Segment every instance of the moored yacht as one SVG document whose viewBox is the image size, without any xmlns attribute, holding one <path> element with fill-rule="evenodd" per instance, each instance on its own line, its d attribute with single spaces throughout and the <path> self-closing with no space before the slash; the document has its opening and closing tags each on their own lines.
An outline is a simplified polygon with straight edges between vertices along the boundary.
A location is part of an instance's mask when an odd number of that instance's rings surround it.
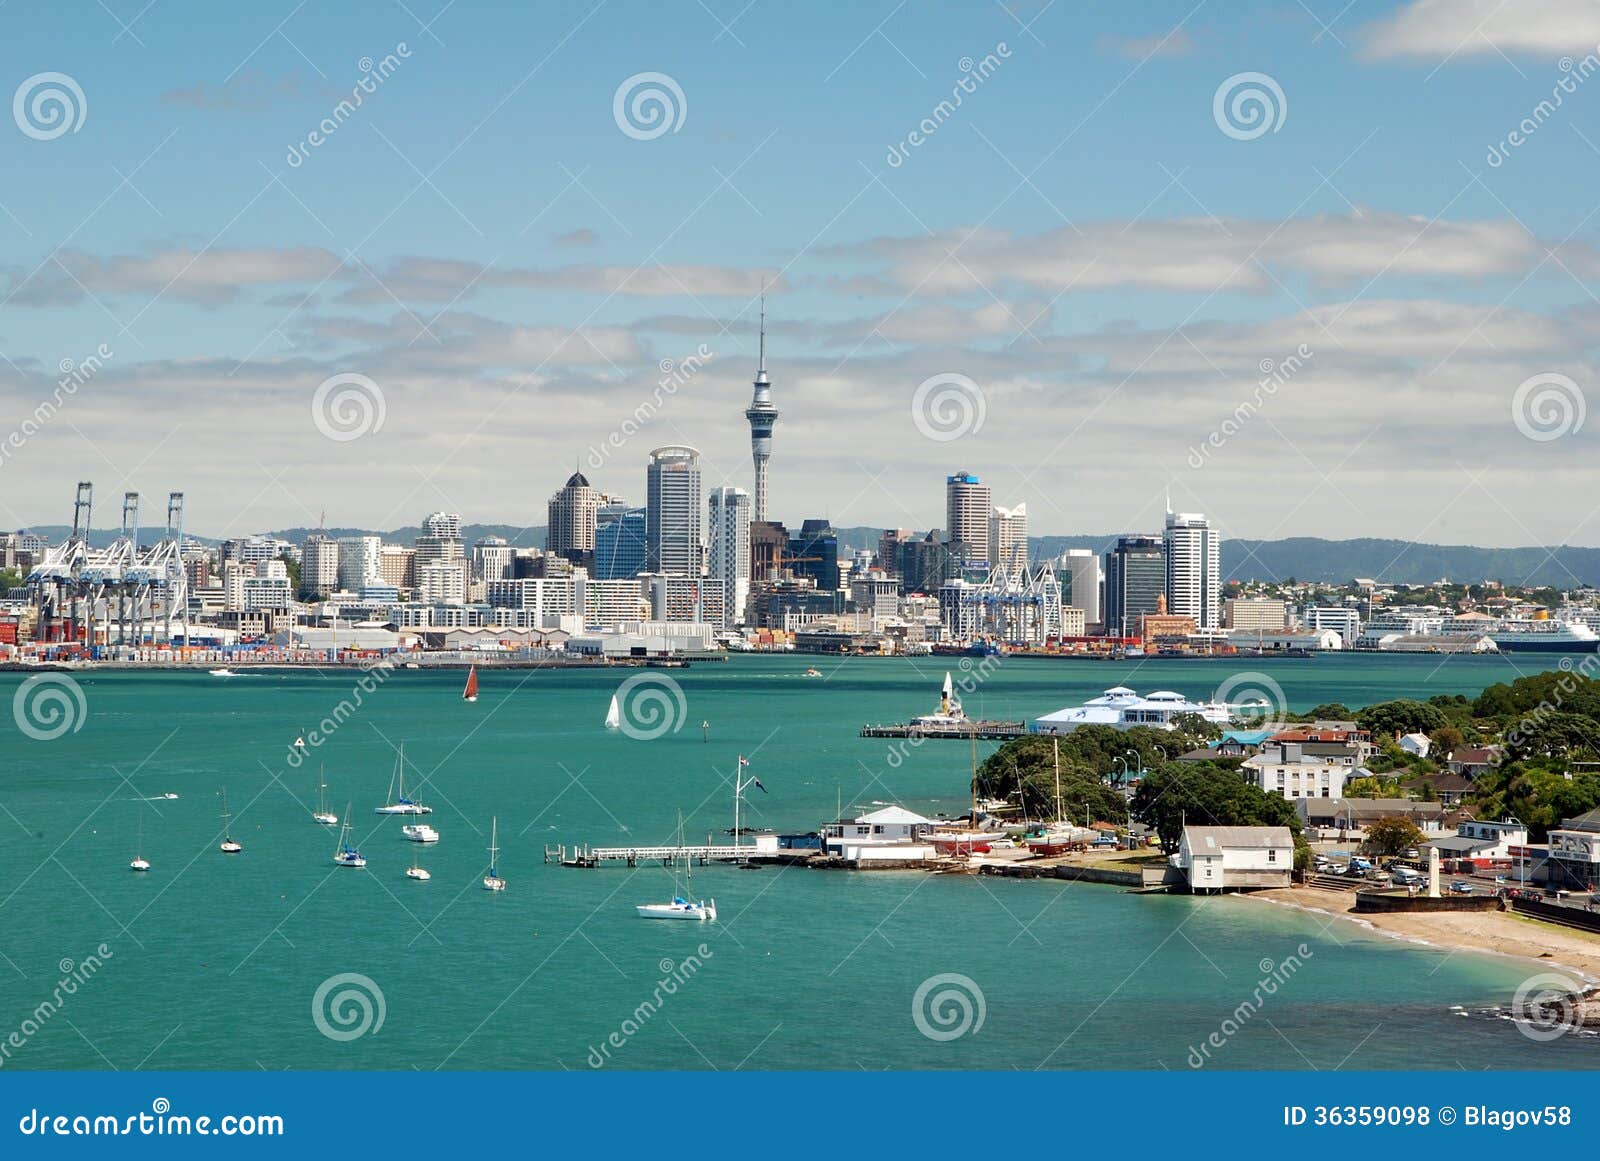
<svg viewBox="0 0 1600 1161">
<path fill-rule="evenodd" d="M 390 788 L 391 800 L 384 805 L 375 808 L 374 813 L 385 815 L 422 815 L 432 813 L 432 808 L 406 797 L 404 781 L 405 766 L 404 747 L 402 742 L 398 752 L 396 765 Z M 396 786 L 398 784 L 398 796 L 394 797 Z"/>
</svg>

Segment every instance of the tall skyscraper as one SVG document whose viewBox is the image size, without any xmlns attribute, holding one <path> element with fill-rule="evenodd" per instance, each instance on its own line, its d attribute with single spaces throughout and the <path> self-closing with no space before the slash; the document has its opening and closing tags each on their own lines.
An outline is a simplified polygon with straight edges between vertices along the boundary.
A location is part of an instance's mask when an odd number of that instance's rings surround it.
<svg viewBox="0 0 1600 1161">
<path fill-rule="evenodd" d="M 781 412 L 772 403 L 770 382 L 765 364 L 764 331 L 764 292 L 761 303 L 760 328 L 760 350 L 758 370 L 753 385 L 753 399 L 745 414 L 750 426 L 754 467 L 754 497 L 751 516 L 754 521 L 767 520 L 768 466 L 772 448 L 772 432 Z"/>
<path fill-rule="evenodd" d="M 1112 636 L 1136 636 L 1140 633 L 1142 615 L 1156 615 L 1164 601 L 1166 570 L 1162 543 L 1156 536 L 1122 536 L 1106 558 L 1105 585 L 1105 631 Z"/>
<path fill-rule="evenodd" d="M 1066 582 L 1063 586 L 1063 605 L 1082 609 L 1086 626 L 1101 624 L 1101 585 L 1102 575 L 1099 555 L 1091 548 L 1073 548 L 1067 550 L 1058 562 L 1058 571 Z"/>
<path fill-rule="evenodd" d="M 338 585 L 339 544 L 319 531 L 307 537 L 301 548 L 300 597 L 313 599 L 325 597 Z"/>
<path fill-rule="evenodd" d="M 597 522 L 594 577 L 598 580 L 630 580 L 646 570 L 646 509 L 632 508 L 620 501 L 600 507 Z"/>
<path fill-rule="evenodd" d="M 709 576 L 722 584 L 728 623 L 743 621 L 750 590 L 750 567 L 751 499 L 749 493 L 737 487 L 718 487 L 709 494 Z"/>
<path fill-rule="evenodd" d="M 789 540 L 788 553 L 794 576 L 811 578 L 819 590 L 832 591 L 840 587 L 837 534 L 827 519 L 809 519 L 804 521 L 798 534 L 792 535 Z"/>
<path fill-rule="evenodd" d="M 554 494 L 548 504 L 546 551 L 587 567 L 592 566 L 595 547 L 596 519 L 601 497 L 580 472 L 573 472 L 562 489 Z"/>
<path fill-rule="evenodd" d="M 1193 618 L 1197 629 L 1219 629 L 1221 621 L 1220 538 L 1202 513 L 1174 513 L 1168 506 L 1163 540 L 1166 562 L 1165 588 L 1169 614 Z"/>
<path fill-rule="evenodd" d="M 423 535 L 451 540 L 461 540 L 461 515 L 453 513 L 442 512 L 430 513 L 423 521 Z"/>
<path fill-rule="evenodd" d="M 992 564 L 1005 569 L 1011 576 L 1019 578 L 1027 572 L 1029 563 L 1027 510 L 1025 502 L 1012 508 L 995 506 L 990 521 L 990 543 L 993 553 Z"/>
<path fill-rule="evenodd" d="M 705 556 L 704 517 L 705 510 L 698 450 L 686 446 L 674 445 L 653 450 L 647 472 L 647 557 L 646 572 L 698 576 L 703 575 Z"/>
<path fill-rule="evenodd" d="M 371 580 L 379 577 L 379 562 L 382 540 L 377 536 L 355 536 L 338 539 L 338 550 L 337 582 L 340 589 L 356 593 Z"/>
<path fill-rule="evenodd" d="M 991 489 L 969 472 L 962 471 L 947 477 L 947 543 L 964 546 L 964 564 L 988 566 L 993 560 L 990 544 Z"/>
</svg>

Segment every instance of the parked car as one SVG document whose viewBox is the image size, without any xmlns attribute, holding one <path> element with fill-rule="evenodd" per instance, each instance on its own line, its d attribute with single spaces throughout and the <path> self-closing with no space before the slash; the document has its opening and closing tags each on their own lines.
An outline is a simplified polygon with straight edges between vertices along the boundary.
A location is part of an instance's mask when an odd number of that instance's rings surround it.
<svg viewBox="0 0 1600 1161">
<path fill-rule="evenodd" d="M 1475 889 L 1473 885 L 1463 881 L 1458 880 L 1449 883 L 1449 893 L 1463 895 L 1472 894 Z"/>
</svg>

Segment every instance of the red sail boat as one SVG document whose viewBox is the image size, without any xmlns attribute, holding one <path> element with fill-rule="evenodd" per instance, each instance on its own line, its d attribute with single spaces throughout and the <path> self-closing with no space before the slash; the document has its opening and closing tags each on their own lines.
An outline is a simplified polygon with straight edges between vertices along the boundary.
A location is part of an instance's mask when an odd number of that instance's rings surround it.
<svg viewBox="0 0 1600 1161">
<path fill-rule="evenodd" d="M 464 701 L 471 703 L 477 701 L 478 691 L 478 682 L 475 665 L 469 669 L 469 673 L 462 696 Z"/>
</svg>

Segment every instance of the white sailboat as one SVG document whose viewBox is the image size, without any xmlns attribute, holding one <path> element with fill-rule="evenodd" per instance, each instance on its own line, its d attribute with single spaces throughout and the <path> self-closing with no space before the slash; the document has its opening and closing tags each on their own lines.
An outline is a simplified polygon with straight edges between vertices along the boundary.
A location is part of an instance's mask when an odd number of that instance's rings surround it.
<svg viewBox="0 0 1600 1161">
<path fill-rule="evenodd" d="M 621 723 L 621 712 L 620 705 L 617 695 L 613 694 L 605 720 L 605 729 L 614 730 L 620 729 Z"/>
<path fill-rule="evenodd" d="M 241 844 L 231 837 L 229 825 L 231 815 L 228 810 L 225 788 L 222 792 L 222 803 L 223 837 L 218 849 L 223 853 L 229 854 L 240 853 L 243 849 Z"/>
<path fill-rule="evenodd" d="M 682 893 L 676 893 L 670 903 L 636 905 L 636 912 L 640 918 L 695 921 L 714 921 L 717 917 L 715 900 L 692 901 L 689 896 L 692 891 L 692 858 L 686 857 L 686 885 Z M 680 810 L 678 821 L 678 847 L 683 847 L 682 815 Z M 674 874 L 676 884 L 676 870 Z"/>
<path fill-rule="evenodd" d="M 407 878 L 420 881 L 427 881 L 431 879 L 431 875 L 429 871 L 420 867 L 420 854 L 416 854 L 413 859 L 413 863 L 405 872 Z"/>
<path fill-rule="evenodd" d="M 327 787 L 322 769 L 319 767 L 319 807 L 311 816 L 313 821 L 322 825 L 337 825 L 340 821 L 337 815 L 328 810 L 326 799 L 326 791 Z"/>
<path fill-rule="evenodd" d="M 497 837 L 497 816 L 492 821 L 490 853 L 490 863 L 487 872 L 482 881 L 483 889 L 490 891 L 497 892 L 505 890 L 506 886 L 505 880 L 499 876 L 496 865 L 498 852 Z"/>
<path fill-rule="evenodd" d="M 129 865 L 131 870 L 139 873 L 148 872 L 152 865 L 142 857 L 142 825 L 143 811 L 141 807 L 138 824 L 136 843 L 136 855 Z"/>
<path fill-rule="evenodd" d="M 341 828 L 339 844 L 336 848 L 333 858 L 334 863 L 339 866 L 360 869 L 366 867 L 366 861 L 358 849 L 350 845 L 348 838 L 350 827 L 348 816 L 349 808 L 347 804 L 345 819 Z"/>
<path fill-rule="evenodd" d="M 403 743 L 399 749 L 396 765 L 390 788 L 391 800 L 385 805 L 375 808 L 374 813 L 385 815 L 420 815 L 432 813 L 432 808 L 406 797 L 404 782 L 405 761 Z M 393 797 L 396 784 L 398 782 L 398 797 Z"/>
</svg>

